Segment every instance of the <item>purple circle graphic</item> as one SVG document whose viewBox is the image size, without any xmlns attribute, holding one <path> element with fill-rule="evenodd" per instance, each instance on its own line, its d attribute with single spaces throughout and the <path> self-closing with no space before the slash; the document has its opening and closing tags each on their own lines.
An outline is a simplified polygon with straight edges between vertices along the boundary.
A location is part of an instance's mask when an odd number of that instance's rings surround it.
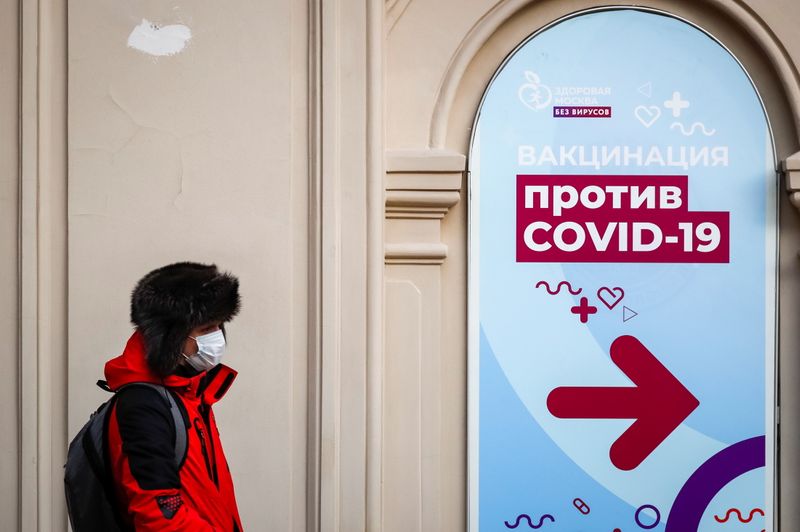
<svg viewBox="0 0 800 532">
<path fill-rule="evenodd" d="M 715 495 L 731 481 L 745 473 L 765 466 L 765 436 L 758 436 L 734 444 L 717 453 L 700 466 L 689 478 L 679 492 L 671 509 L 666 524 L 665 532 L 696 532 L 703 514 Z"/>
<path fill-rule="evenodd" d="M 646 504 L 639 507 L 636 512 L 634 517 L 636 522 L 638 526 L 644 529 L 650 529 L 654 528 L 659 524 L 661 516 L 659 511 L 654 505 Z M 640 513 L 645 509 L 649 509 L 654 511 L 656 515 L 655 521 L 652 524 L 646 525 L 641 522 L 639 518 Z"/>
</svg>

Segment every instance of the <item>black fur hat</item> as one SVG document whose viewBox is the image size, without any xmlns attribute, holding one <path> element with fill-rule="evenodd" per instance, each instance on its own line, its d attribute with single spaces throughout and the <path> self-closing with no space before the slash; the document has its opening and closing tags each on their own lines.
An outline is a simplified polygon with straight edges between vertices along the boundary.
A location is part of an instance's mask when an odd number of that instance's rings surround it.
<svg viewBox="0 0 800 532">
<path fill-rule="evenodd" d="M 238 279 L 230 274 L 218 272 L 217 266 L 188 262 L 167 265 L 152 271 L 143 277 L 133 290 L 131 302 L 131 321 L 143 335 L 148 363 L 152 370 L 162 377 L 171 374 L 180 362 L 183 343 L 193 328 L 212 321 L 228 322 L 238 313 L 240 306 L 240 297 L 238 293 Z"/>
</svg>

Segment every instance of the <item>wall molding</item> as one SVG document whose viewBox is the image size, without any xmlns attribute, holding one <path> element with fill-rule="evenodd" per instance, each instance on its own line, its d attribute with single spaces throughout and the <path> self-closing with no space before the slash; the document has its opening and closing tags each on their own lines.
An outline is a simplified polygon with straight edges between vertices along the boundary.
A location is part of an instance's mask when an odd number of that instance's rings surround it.
<svg viewBox="0 0 800 532">
<path fill-rule="evenodd" d="M 386 237 L 384 252 L 386 264 L 442 264 L 447 256 L 447 245 L 441 242 L 441 222 L 452 207 L 460 201 L 462 184 L 466 166 L 466 156 L 450 150 L 402 150 L 386 152 L 386 192 L 385 199 Z"/>
<path fill-rule="evenodd" d="M 386 24 L 387 34 L 391 32 L 413 0 L 387 0 L 385 9 L 386 13 Z"/>
<path fill-rule="evenodd" d="M 382 79 L 384 0 L 309 0 L 310 20 L 309 50 L 310 154 L 310 279 L 309 342 L 312 347 L 309 357 L 308 530 L 318 532 L 361 530 L 382 531 L 382 463 L 383 257 L 384 172 L 383 168 Z"/>
<path fill-rule="evenodd" d="M 786 188 L 789 195 L 789 200 L 794 207 L 800 210 L 800 152 L 796 152 L 782 161 L 782 167 L 785 177 Z"/>
<path fill-rule="evenodd" d="M 19 272 L 18 305 L 19 319 L 18 377 L 19 381 L 19 524 L 21 530 L 59 530 L 67 528 L 66 504 L 63 494 L 63 468 L 68 440 L 67 427 L 67 234 L 67 23 L 66 4 L 58 2 L 20 1 L 19 116 Z"/>
<path fill-rule="evenodd" d="M 419 218 L 442 219 L 447 213 L 460 199 L 460 193 L 456 190 L 387 190 L 386 197 L 386 218 Z"/>
</svg>

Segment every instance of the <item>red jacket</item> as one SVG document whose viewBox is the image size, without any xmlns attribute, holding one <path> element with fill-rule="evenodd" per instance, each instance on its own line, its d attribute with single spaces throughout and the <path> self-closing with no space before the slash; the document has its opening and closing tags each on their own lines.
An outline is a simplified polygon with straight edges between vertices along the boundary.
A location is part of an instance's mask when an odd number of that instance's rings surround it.
<svg viewBox="0 0 800 532">
<path fill-rule="evenodd" d="M 161 531 L 225 532 L 242 530 L 229 469 L 224 455 L 211 406 L 223 396 L 236 376 L 236 372 L 222 364 L 209 371 L 191 376 L 191 370 L 184 376 L 174 374 L 161 379 L 150 370 L 145 360 L 143 339 L 136 331 L 129 340 L 123 353 L 105 364 L 106 381 L 113 390 L 132 382 L 149 382 L 163 384 L 175 393 L 185 409 L 188 441 L 186 458 L 179 470 L 174 463 L 175 425 L 167 404 L 157 391 L 144 387 L 128 387 L 119 394 L 108 422 L 108 445 L 109 463 L 123 515 L 138 532 Z"/>
</svg>

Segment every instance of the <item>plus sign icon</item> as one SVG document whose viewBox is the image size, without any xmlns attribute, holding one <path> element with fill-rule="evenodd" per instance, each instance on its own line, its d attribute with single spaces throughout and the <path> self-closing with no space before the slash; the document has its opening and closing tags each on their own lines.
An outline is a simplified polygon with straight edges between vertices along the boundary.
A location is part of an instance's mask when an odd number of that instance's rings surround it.
<svg viewBox="0 0 800 532">
<path fill-rule="evenodd" d="M 681 111 L 689 107 L 690 106 L 690 102 L 681 98 L 680 92 L 676 91 L 672 93 L 672 98 L 664 102 L 664 106 L 672 111 L 672 116 L 678 119 L 681 115 Z"/>
<path fill-rule="evenodd" d="M 571 307 L 571 312 L 578 315 L 581 323 L 587 323 L 590 315 L 597 313 L 597 307 L 588 304 L 588 297 L 581 297 L 579 305 Z"/>
</svg>

